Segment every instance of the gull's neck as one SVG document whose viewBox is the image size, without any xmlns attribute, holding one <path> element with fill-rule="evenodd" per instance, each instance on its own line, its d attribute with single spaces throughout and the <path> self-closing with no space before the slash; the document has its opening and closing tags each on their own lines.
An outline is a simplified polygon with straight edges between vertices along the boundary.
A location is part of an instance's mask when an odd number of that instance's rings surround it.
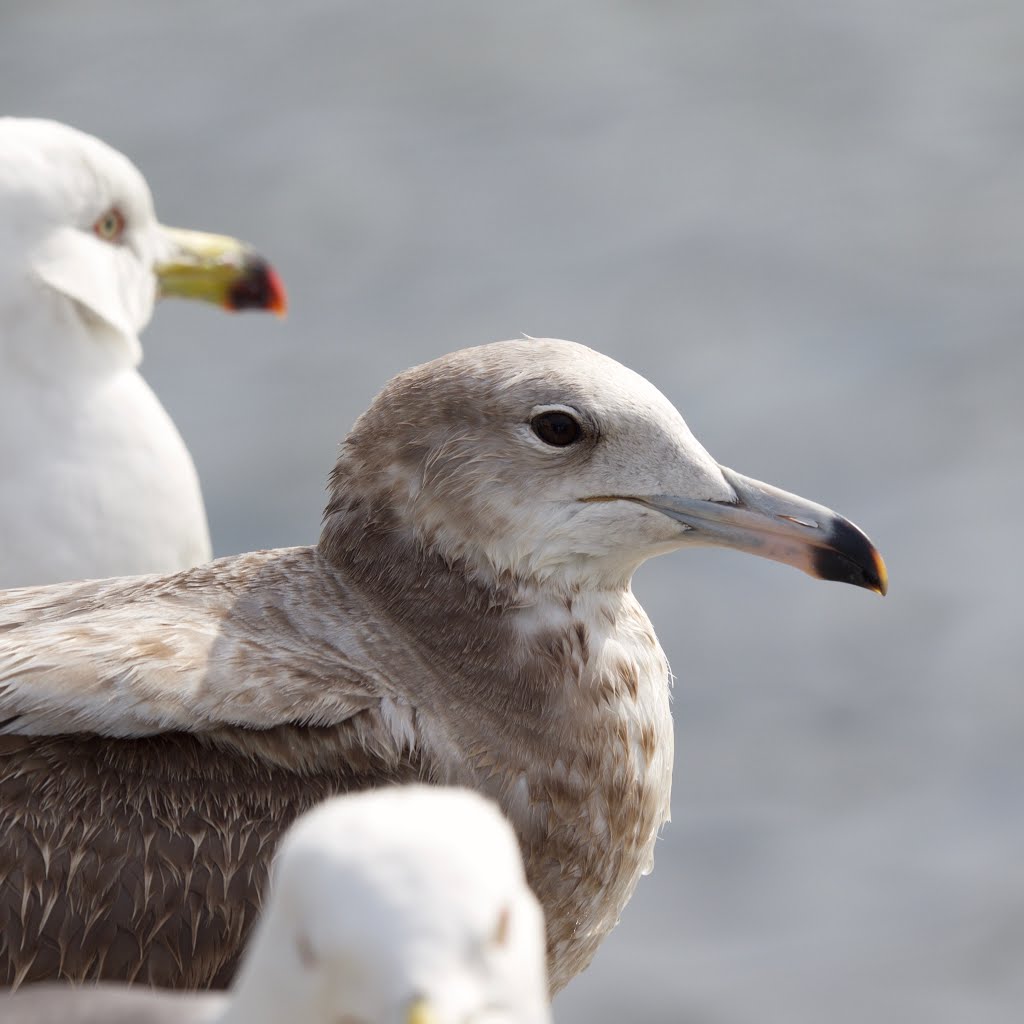
<svg viewBox="0 0 1024 1024">
<path fill-rule="evenodd" d="M 137 337 L 125 338 L 81 309 L 77 304 L 29 274 L 7 284 L 0 282 L 0 318 L 3 328 L 0 334 L 0 352 L 5 374 L 48 383 L 99 378 L 136 367 L 141 360 L 141 349 Z"/>
<path fill-rule="evenodd" d="M 421 646 L 437 664 L 462 660 L 466 665 L 503 643 L 510 613 L 537 605 L 543 589 L 536 580 L 492 572 L 490 568 L 447 557 L 415 537 L 396 511 L 386 504 L 356 499 L 329 506 L 318 548 L 323 559 L 373 606 L 376 614 Z M 461 646 L 466 637 L 474 637 L 474 646 L 470 651 Z"/>
<path fill-rule="evenodd" d="M 431 695 L 430 675 L 441 682 L 436 689 L 448 712 L 467 721 L 483 718 L 511 727 L 518 723 L 533 729 L 539 716 L 559 706 L 567 694 L 552 677 L 569 669 L 582 644 L 578 624 L 600 619 L 602 630 L 613 629 L 623 614 L 634 615 L 637 607 L 626 578 L 606 587 L 553 577 L 520 576 L 449 558 L 415 538 L 388 503 L 365 502 L 348 496 L 329 505 L 317 551 L 330 568 L 371 607 L 375 622 L 388 624 L 387 632 L 422 652 L 423 672 L 415 695 L 418 701 Z M 576 677 L 575 686 L 586 687 L 592 680 L 587 676 Z"/>
<path fill-rule="evenodd" d="M 275 921 L 272 909 L 256 930 L 223 1009 L 212 1019 L 211 1024 L 278 1024 L 289 1021 L 300 1021 L 306 1024 L 316 1024 L 324 1016 L 319 1005 L 317 980 L 314 974 L 302 966 L 298 952 L 299 935 L 290 935 L 285 922 Z"/>
<path fill-rule="evenodd" d="M 375 629 L 400 642 L 393 647 L 416 655 L 410 672 L 398 674 L 413 679 L 418 720 L 433 749 L 443 751 L 441 781 L 470 784 L 496 799 L 518 829 L 531 883 L 549 911 L 549 948 L 554 951 L 551 984 L 556 991 L 591 959 L 602 937 L 612 928 L 642 873 L 649 871 L 657 830 L 668 817 L 672 754 L 667 665 L 650 623 L 624 580 L 607 585 L 491 574 L 481 567 L 454 562 L 414 537 L 393 502 L 354 495 L 338 473 L 319 546 L 319 556 L 368 607 Z M 584 807 L 561 820 L 552 807 L 575 807 L 583 784 L 589 796 Z"/>
</svg>

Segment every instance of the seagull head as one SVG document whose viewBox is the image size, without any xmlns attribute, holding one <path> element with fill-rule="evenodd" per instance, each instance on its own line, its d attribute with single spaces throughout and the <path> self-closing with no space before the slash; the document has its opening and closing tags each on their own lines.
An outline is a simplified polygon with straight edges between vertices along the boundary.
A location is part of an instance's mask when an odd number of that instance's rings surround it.
<svg viewBox="0 0 1024 1024">
<path fill-rule="evenodd" d="M 495 805 L 472 791 L 408 785 L 330 799 L 300 819 L 283 841 L 275 863 L 272 899 L 235 986 L 232 1012 L 249 1021 L 292 1018 L 325 1024 L 541 1024 L 549 1021 L 542 912 L 526 881 L 516 836 Z"/>
<path fill-rule="evenodd" d="M 828 508 L 720 466 L 697 440 L 673 404 L 643 377 L 585 346 L 565 341 L 526 339 L 466 349 L 412 369 L 393 379 L 352 429 L 336 469 L 323 542 L 329 554 L 333 520 L 362 495 L 374 508 L 389 508 L 420 545 L 514 578 L 558 578 L 574 585 L 623 586 L 644 559 L 690 545 L 722 545 L 790 564 L 816 577 L 886 592 L 886 568 L 877 550 L 857 527 Z"/>
<path fill-rule="evenodd" d="M 255 307 L 283 313 L 286 295 L 273 269 L 247 246 L 231 238 L 169 228 L 157 222 L 151 193 L 141 173 L 125 156 L 94 137 L 58 122 L 7 117 L 0 119 L 0 276 L 5 292 L 29 308 L 47 304 L 64 325 L 79 326 L 133 364 L 141 358 L 137 335 L 150 319 L 156 297 L 173 295 L 210 301 L 231 309 Z"/>
</svg>

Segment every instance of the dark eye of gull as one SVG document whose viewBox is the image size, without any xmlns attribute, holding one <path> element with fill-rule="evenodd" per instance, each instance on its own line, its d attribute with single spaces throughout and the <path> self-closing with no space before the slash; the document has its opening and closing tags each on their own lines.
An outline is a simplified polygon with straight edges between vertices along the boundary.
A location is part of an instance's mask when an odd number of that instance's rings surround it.
<svg viewBox="0 0 1024 1024">
<path fill-rule="evenodd" d="M 582 435 L 582 429 L 578 421 L 569 413 L 562 411 L 550 411 L 535 415 L 531 421 L 531 427 L 536 435 L 546 444 L 557 447 L 566 447 L 578 441 Z"/>
</svg>

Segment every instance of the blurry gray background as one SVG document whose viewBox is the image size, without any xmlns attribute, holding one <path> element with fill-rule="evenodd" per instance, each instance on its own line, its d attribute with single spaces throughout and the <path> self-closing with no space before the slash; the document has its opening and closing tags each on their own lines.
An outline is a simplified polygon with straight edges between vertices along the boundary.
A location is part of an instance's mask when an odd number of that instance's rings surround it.
<svg viewBox="0 0 1024 1024">
<path fill-rule="evenodd" d="M 396 3 L 228 0 L 163 3 L 5 0 L 0 8 L 0 105 L 9 113 L 51 116 L 95 133 L 130 155 L 148 176 L 163 221 L 244 235 L 273 258 L 289 285 L 293 309 L 285 322 L 165 303 L 145 336 L 145 372 L 189 443 L 203 480 L 217 553 L 312 542 L 337 441 L 391 373 L 457 347 L 528 333 L 583 340 L 654 379 L 720 462 L 833 506 L 865 527 L 889 559 L 890 597 L 812 581 L 779 565 L 713 549 L 664 558 L 643 568 L 635 583 L 674 665 L 678 747 L 672 821 L 655 866 L 592 967 L 556 1001 L 557 1020 L 767 1024 L 1024 1021 L 1024 655 L 1019 588 L 1024 430 L 1024 4 L 981 0 L 752 0 Z"/>
</svg>

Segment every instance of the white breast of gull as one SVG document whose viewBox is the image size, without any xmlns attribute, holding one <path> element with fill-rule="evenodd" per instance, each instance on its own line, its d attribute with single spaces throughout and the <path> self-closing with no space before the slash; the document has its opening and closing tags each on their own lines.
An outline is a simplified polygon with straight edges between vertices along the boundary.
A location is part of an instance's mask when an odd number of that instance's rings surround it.
<svg viewBox="0 0 1024 1024">
<path fill-rule="evenodd" d="M 125 156 L 93 137 L 54 121 L 0 117 L 0 588 L 84 578 L 172 571 L 209 559 L 210 543 L 199 483 L 189 452 L 166 411 L 136 369 L 142 357 L 138 334 L 150 319 L 156 298 L 163 294 L 206 300 L 230 308 L 285 309 L 284 291 L 265 261 L 235 239 L 164 227 L 156 221 L 151 194 L 143 177 Z"/>
<path fill-rule="evenodd" d="M 438 787 L 404 786 L 330 799 L 306 814 L 287 832 L 275 861 L 271 896 L 230 992 L 224 995 L 161 992 L 110 984 L 101 986 L 39 985 L 0 999 L 0 1024 L 323 1024 L 389 1022 L 396 1024 L 546 1024 L 550 1020 L 545 967 L 543 915 L 526 881 L 515 834 L 495 805 L 472 792 Z"/>
<path fill-rule="evenodd" d="M 335 468 L 319 546 L 241 555 L 175 575 L 14 591 L 0 599 L 0 798 L 0 872 L 12 871 L 0 895 L 10 922 L 0 964 L 12 982 L 57 976 L 135 978 L 161 985 L 222 985 L 232 976 L 277 836 L 293 815 L 329 793 L 413 779 L 468 786 L 495 798 L 517 830 L 530 882 L 547 915 L 550 984 L 555 992 L 589 962 L 651 864 L 656 836 L 669 815 L 673 736 L 668 703 L 670 672 L 651 625 L 630 589 L 631 574 L 645 559 L 694 544 L 720 544 L 792 564 L 812 575 L 885 592 L 885 565 L 864 535 L 835 512 L 719 466 L 696 440 L 675 408 L 652 384 L 607 357 L 571 342 L 522 340 L 460 351 L 400 374 L 387 385 L 346 438 Z M 137 946 L 106 939 L 94 921 L 146 936 Z M 156 920 L 153 905 L 184 908 Z"/>
</svg>

